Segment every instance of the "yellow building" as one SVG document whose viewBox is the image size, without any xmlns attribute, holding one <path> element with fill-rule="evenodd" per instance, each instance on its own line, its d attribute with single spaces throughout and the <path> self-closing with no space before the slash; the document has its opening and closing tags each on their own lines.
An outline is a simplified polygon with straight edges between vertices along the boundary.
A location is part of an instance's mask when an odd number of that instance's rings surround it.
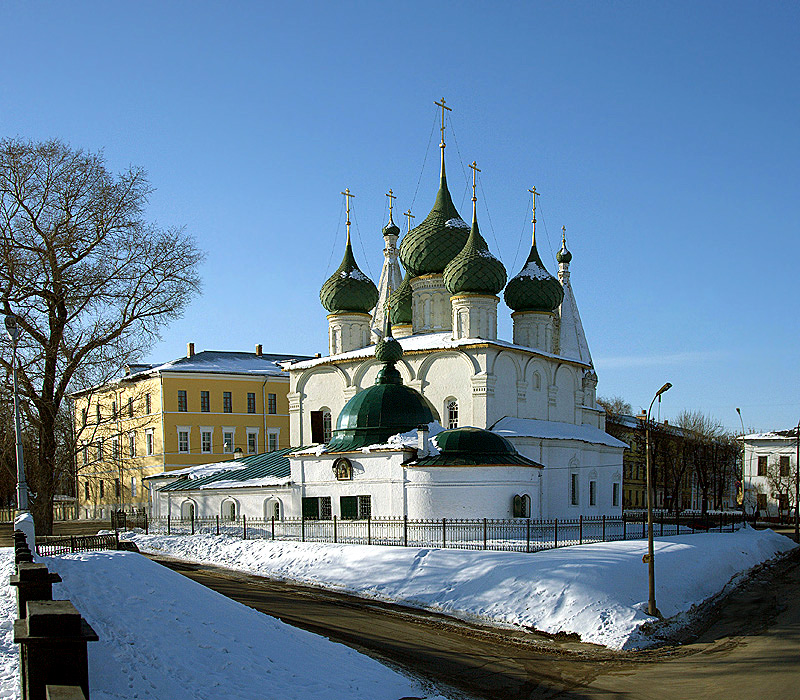
<svg viewBox="0 0 800 700">
<path fill-rule="evenodd" d="M 80 517 L 107 517 L 113 509 L 131 510 L 146 507 L 149 498 L 143 478 L 152 474 L 220 461 L 225 455 L 261 453 L 289 447 L 288 374 L 283 372 L 278 363 L 302 356 L 265 354 L 258 344 L 255 353 L 206 351 L 195 353 L 193 343 L 189 343 L 186 357 L 161 365 L 130 365 L 121 379 L 73 394 L 73 416 L 77 448 L 77 480 Z"/>
</svg>

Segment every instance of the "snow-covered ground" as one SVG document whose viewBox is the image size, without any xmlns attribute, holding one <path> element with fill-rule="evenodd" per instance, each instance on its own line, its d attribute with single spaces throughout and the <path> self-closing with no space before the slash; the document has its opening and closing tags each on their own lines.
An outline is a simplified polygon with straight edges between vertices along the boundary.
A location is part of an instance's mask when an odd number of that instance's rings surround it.
<svg viewBox="0 0 800 700">
<path fill-rule="evenodd" d="M 638 628 L 651 619 L 645 612 L 648 592 L 647 567 L 642 561 L 648 543 L 644 540 L 592 544 L 527 554 L 522 553 L 251 540 L 215 535 L 169 536 L 128 534 L 142 550 L 162 553 L 189 560 L 210 563 L 272 577 L 441 612 L 464 619 L 539 630 L 550 633 L 577 633 L 582 640 L 617 649 L 641 648 L 657 641 Z M 789 539 L 773 532 L 745 528 L 734 533 L 711 533 L 658 538 L 655 542 L 657 602 L 660 612 L 667 618 L 675 618 L 717 593 L 743 572 L 795 546 Z"/>
<path fill-rule="evenodd" d="M 290 626 L 222 596 L 139 555 L 125 552 L 94 552 L 41 559 L 63 577 L 63 583 L 54 585 L 54 598 L 69 598 L 99 634 L 100 641 L 89 644 L 90 687 L 92 700 L 132 699 L 171 700 L 259 700 L 266 698 L 309 700 L 397 700 L 406 696 L 445 700 L 423 689 L 420 684 L 347 647 Z M 14 590 L 7 583 L 13 568 L 13 549 L 0 549 L 0 699 L 19 699 L 18 656 L 12 629 L 16 610 Z"/>
</svg>

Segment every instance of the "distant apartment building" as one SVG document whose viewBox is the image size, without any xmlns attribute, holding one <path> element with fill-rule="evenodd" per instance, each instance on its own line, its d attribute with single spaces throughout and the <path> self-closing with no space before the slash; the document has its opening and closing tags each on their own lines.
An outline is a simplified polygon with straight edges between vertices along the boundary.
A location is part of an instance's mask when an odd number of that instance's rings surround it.
<svg viewBox="0 0 800 700">
<path fill-rule="evenodd" d="M 195 352 L 193 343 L 189 343 L 186 356 L 162 365 L 129 365 L 124 376 L 112 382 L 73 393 L 73 419 L 77 446 L 76 483 L 80 517 L 106 517 L 115 509 L 131 510 L 145 507 L 149 500 L 144 477 L 157 473 L 218 461 L 228 455 L 263 453 L 289 447 L 288 374 L 284 373 L 278 363 L 306 356 L 263 353 L 259 344 L 254 353 L 211 351 Z"/>
</svg>

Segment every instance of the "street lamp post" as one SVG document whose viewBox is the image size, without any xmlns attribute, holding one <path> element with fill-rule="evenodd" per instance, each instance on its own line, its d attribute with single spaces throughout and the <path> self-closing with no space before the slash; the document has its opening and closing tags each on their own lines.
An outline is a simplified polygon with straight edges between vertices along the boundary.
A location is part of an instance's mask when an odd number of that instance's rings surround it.
<svg viewBox="0 0 800 700">
<path fill-rule="evenodd" d="M 653 502 L 651 453 L 650 448 L 650 412 L 654 403 L 661 395 L 672 387 L 671 383 L 666 382 L 655 395 L 648 409 L 646 419 L 646 464 L 647 498 L 648 540 L 648 580 L 649 584 L 648 615 L 661 617 L 656 605 L 655 592 L 654 542 L 653 537 Z"/>
<path fill-rule="evenodd" d="M 15 432 L 17 475 L 17 513 L 14 520 L 14 530 L 24 531 L 30 550 L 36 552 L 36 542 L 34 521 L 29 509 L 28 489 L 25 476 L 20 414 L 17 375 L 17 344 L 19 336 L 19 329 L 16 316 L 12 314 L 6 314 L 4 321 L 5 327 L 12 344 L 12 371 Z"/>
<path fill-rule="evenodd" d="M 746 456 L 745 437 L 745 430 L 742 416 L 740 408 L 735 409 L 739 416 L 742 429 L 742 478 L 741 482 L 742 496 L 742 523 L 745 523 L 746 513 L 746 471 L 745 460 Z"/>
<path fill-rule="evenodd" d="M 800 543 L 800 421 L 798 421 L 798 425 L 796 431 L 796 462 L 795 485 L 795 541 Z"/>
</svg>

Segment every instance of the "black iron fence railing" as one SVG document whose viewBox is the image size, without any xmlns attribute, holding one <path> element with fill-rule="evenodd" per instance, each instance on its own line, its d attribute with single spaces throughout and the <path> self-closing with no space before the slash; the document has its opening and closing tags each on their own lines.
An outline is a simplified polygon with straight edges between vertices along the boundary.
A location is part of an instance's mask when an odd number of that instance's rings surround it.
<svg viewBox="0 0 800 700">
<path fill-rule="evenodd" d="M 55 537 L 37 537 L 36 549 L 39 556 L 53 556 L 67 553 L 88 551 L 109 550 L 118 549 L 119 541 L 118 532 L 108 534 L 82 535 Z"/>
<path fill-rule="evenodd" d="M 596 542 L 643 539 L 647 536 L 647 513 L 633 511 L 617 516 L 581 516 L 571 519 L 418 519 L 383 517 L 352 520 L 334 517 L 328 520 L 302 518 L 264 519 L 243 517 L 230 519 L 218 516 L 185 518 L 151 517 L 133 525 L 129 516 L 126 522 L 128 528 L 138 527 L 151 534 L 191 535 L 198 534 L 226 535 L 244 539 L 260 539 L 317 542 L 528 552 Z M 655 537 L 715 531 L 733 531 L 743 520 L 740 512 L 699 513 L 685 512 L 678 514 L 662 511 L 654 515 L 654 533 Z"/>
</svg>

